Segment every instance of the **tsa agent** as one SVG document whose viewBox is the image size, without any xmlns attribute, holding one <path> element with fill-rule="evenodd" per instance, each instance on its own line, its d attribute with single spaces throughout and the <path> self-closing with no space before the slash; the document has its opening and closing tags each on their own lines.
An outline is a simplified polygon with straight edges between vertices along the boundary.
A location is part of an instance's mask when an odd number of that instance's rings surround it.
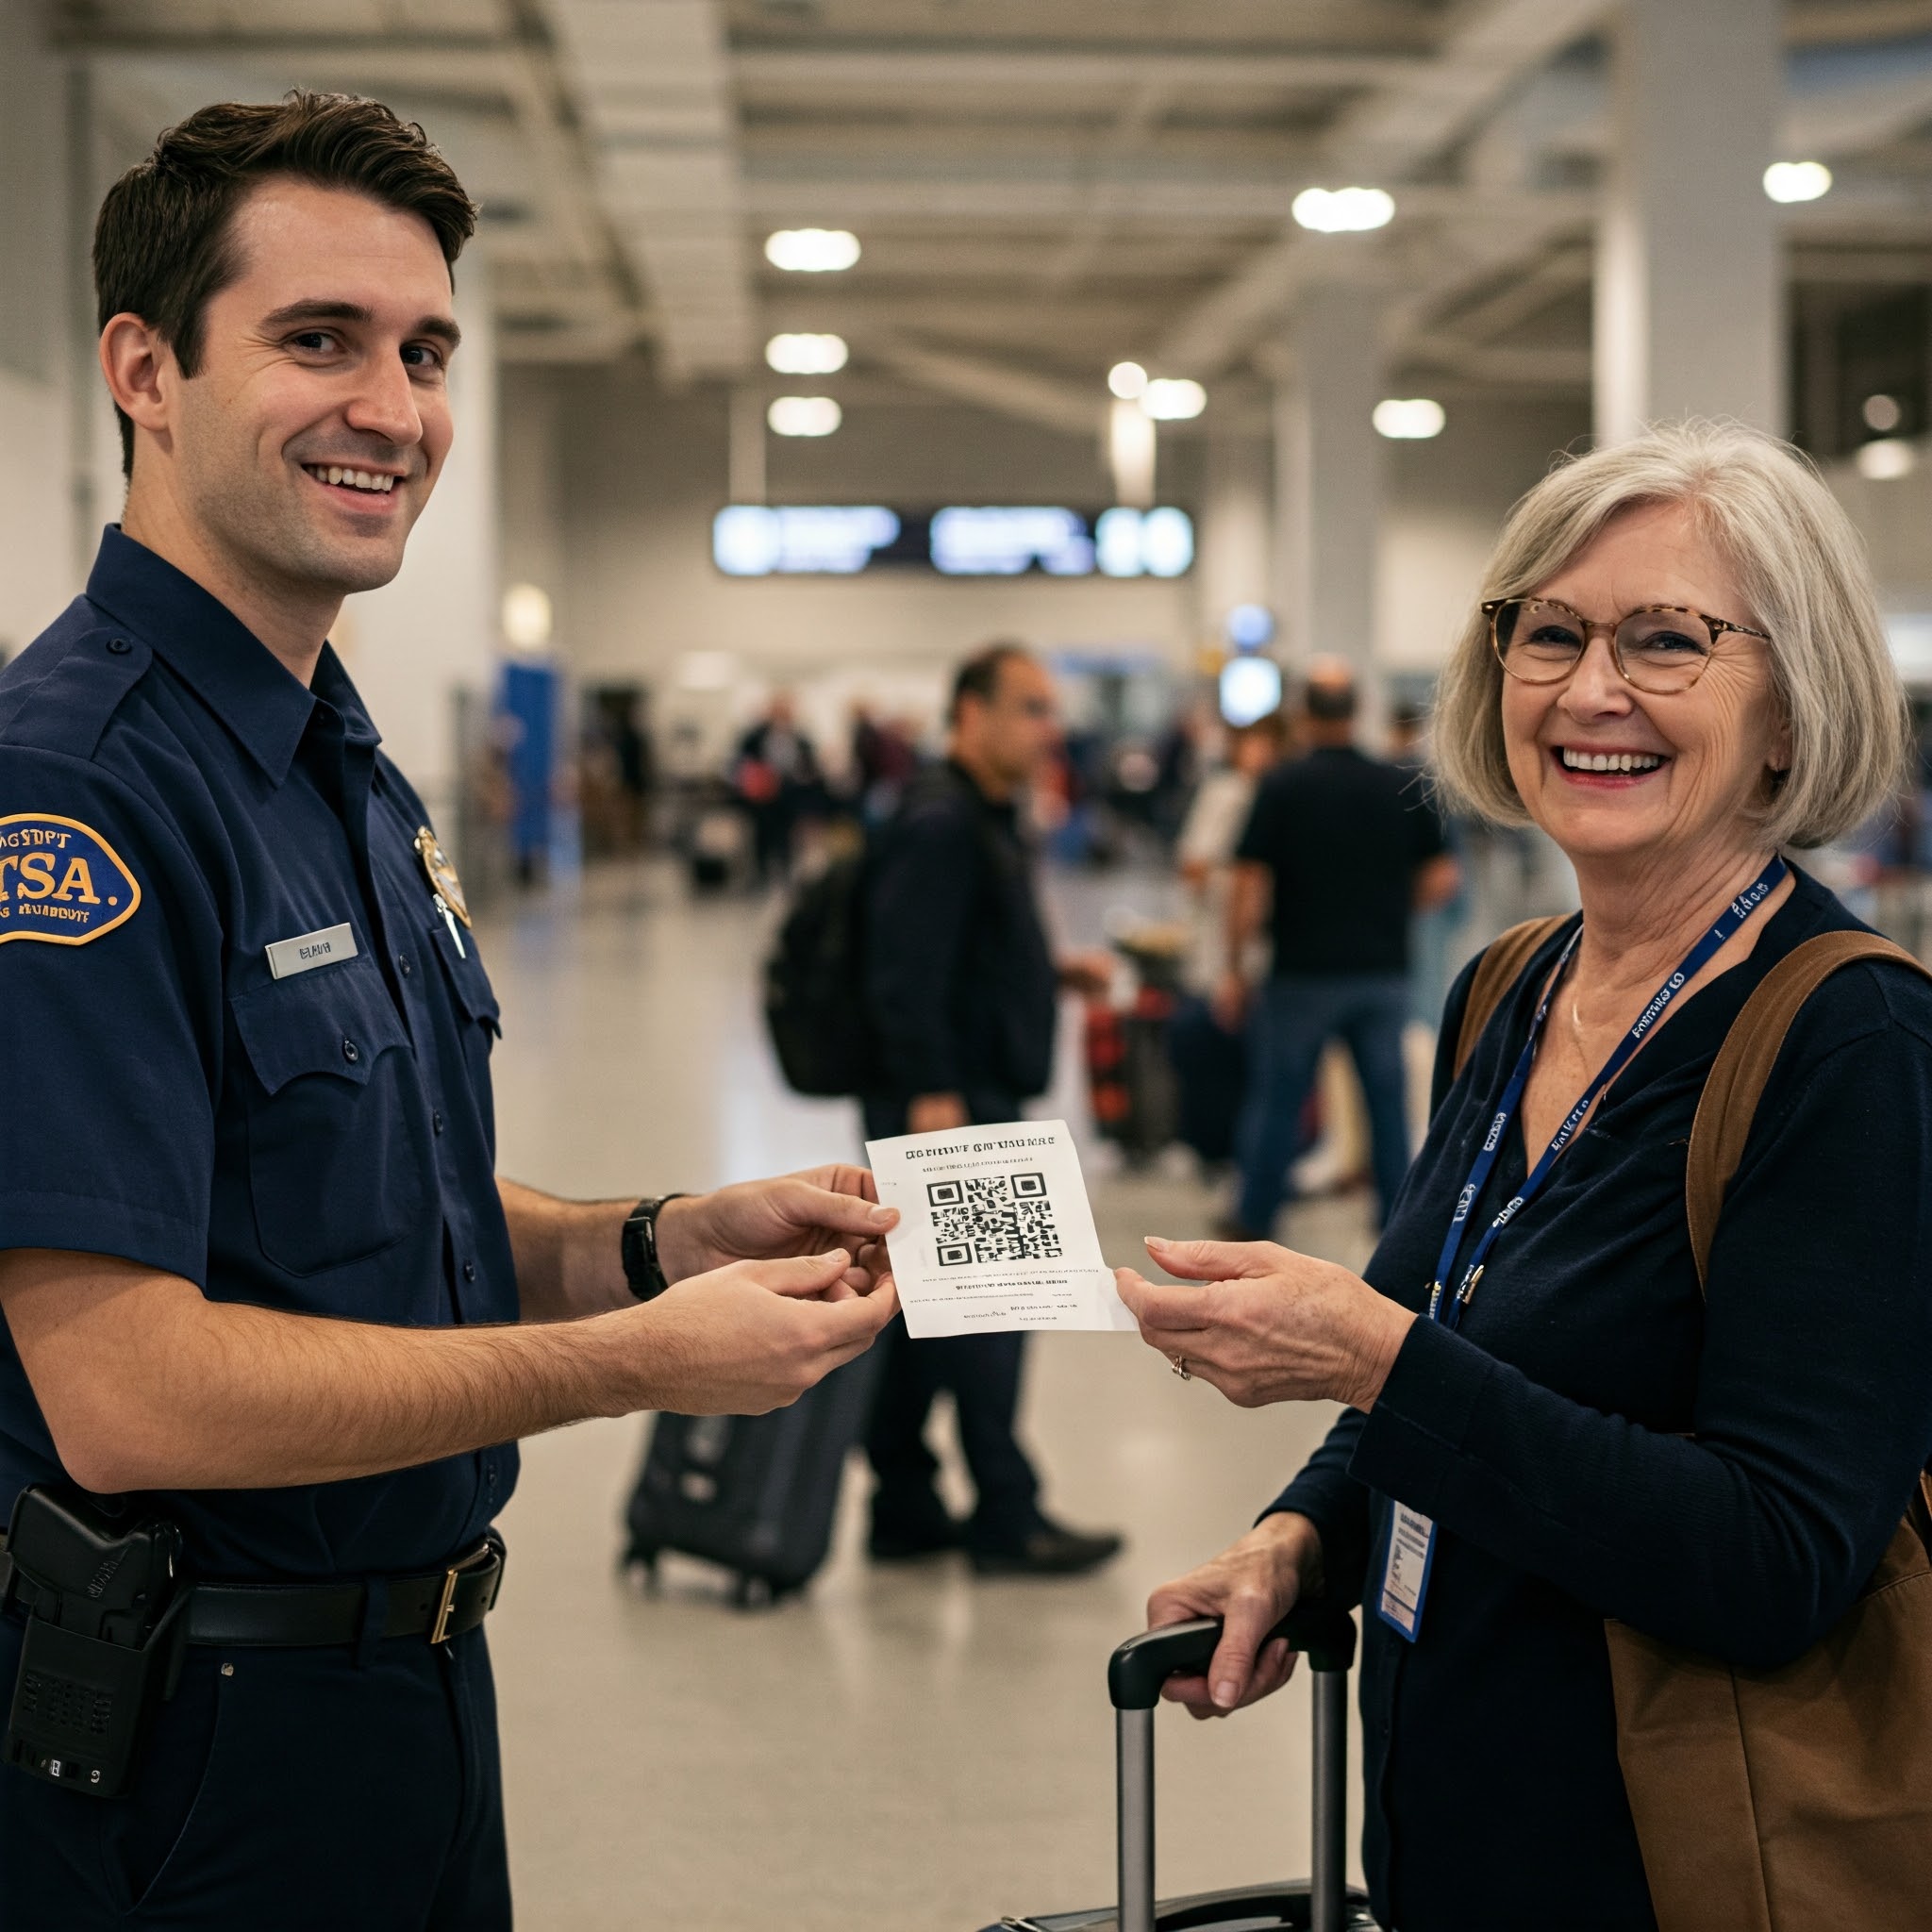
<svg viewBox="0 0 1932 1932">
<path fill-rule="evenodd" d="M 516 1438 L 579 1418 L 644 1408 L 753 1412 L 787 1402 L 868 1344 L 895 1305 L 864 1263 L 884 1222 L 863 1172 L 846 1167 L 687 1199 L 569 1203 L 495 1177 L 490 1062 L 500 1017 L 454 863 L 325 638 L 345 594 L 389 581 L 451 447 L 452 265 L 475 221 L 461 185 L 422 133 L 369 101 L 294 93 L 278 105 L 208 107 L 175 127 L 109 192 L 95 234 L 101 365 L 119 413 L 130 486 L 80 598 L 0 676 L 0 994 L 9 1043 L 0 1137 L 0 1504 L 12 1520 L 0 1672 L 12 1714 L 0 1777 L 0 1927 L 15 1932 L 162 1925 L 484 1932 L 511 1924 L 493 1697 L 484 1626 L 506 1567 L 495 1520 L 517 1479 Z"/>
</svg>

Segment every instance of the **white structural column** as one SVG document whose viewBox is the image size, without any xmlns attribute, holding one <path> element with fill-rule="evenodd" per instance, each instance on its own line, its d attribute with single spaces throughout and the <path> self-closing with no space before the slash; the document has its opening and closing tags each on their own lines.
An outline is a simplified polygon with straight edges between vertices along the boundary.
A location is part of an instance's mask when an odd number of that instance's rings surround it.
<svg viewBox="0 0 1932 1932">
<path fill-rule="evenodd" d="M 1381 321 L 1386 298 L 1379 289 L 1338 283 L 1311 287 L 1298 299 L 1291 322 L 1293 377 L 1278 391 L 1276 430 L 1276 608 L 1284 618 L 1288 652 L 1301 661 L 1321 654 L 1338 656 L 1355 664 L 1365 698 L 1374 708 L 1374 598 L 1381 507 L 1381 448 L 1371 421 L 1382 377 Z"/>
<path fill-rule="evenodd" d="M 1610 159 L 1599 226 L 1595 289 L 1594 394 L 1597 438 L 1607 444 L 1632 437 L 1646 423 L 1693 414 L 1732 416 L 1777 432 L 1785 427 L 1784 276 L 1775 211 L 1763 192 L 1762 174 L 1773 158 L 1783 101 L 1780 0 L 1624 0 L 1614 40 Z"/>
<path fill-rule="evenodd" d="M 40 51 L 38 25 L 27 9 L 0 6 L 0 654 L 17 652 L 52 620 L 77 590 L 95 538 L 91 508 L 85 529 L 75 503 L 84 470 L 75 455 L 75 385 L 94 377 L 90 356 L 84 370 L 67 326 L 65 272 L 70 222 L 62 166 L 64 78 L 60 63 Z"/>
<path fill-rule="evenodd" d="M 1218 426 L 1209 432 L 1195 574 L 1197 628 L 1204 635 L 1219 636 L 1230 609 L 1246 603 L 1273 607 L 1275 590 L 1269 577 L 1272 485 L 1269 444 L 1260 437 Z"/>
</svg>

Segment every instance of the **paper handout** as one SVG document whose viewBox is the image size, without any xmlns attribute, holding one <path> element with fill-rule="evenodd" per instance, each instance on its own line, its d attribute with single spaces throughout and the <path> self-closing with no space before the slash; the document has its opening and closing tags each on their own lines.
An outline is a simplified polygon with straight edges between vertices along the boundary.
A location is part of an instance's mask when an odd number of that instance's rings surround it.
<svg viewBox="0 0 1932 1932">
<path fill-rule="evenodd" d="M 902 1218 L 887 1242 L 909 1332 L 915 1339 L 1033 1328 L 1132 1331 L 1137 1324 L 1119 1298 L 1102 1255 L 1074 1145 L 1063 1121 L 1024 1121 L 868 1141 L 867 1149 L 881 1203 L 898 1209 Z"/>
</svg>

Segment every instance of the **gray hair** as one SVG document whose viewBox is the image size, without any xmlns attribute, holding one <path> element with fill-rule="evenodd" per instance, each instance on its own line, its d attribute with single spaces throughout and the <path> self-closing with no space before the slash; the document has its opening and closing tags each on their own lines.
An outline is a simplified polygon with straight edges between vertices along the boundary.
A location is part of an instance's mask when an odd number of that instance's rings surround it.
<svg viewBox="0 0 1932 1932">
<path fill-rule="evenodd" d="M 1767 630 L 1774 694 L 1790 732 L 1791 765 L 1763 807 L 1763 832 L 1772 845 L 1817 846 L 1847 834 L 1895 794 L 1903 780 L 1911 727 L 1909 706 L 1893 662 L 1858 535 L 1808 460 L 1789 444 L 1736 423 L 1695 420 L 1652 428 L 1638 438 L 1561 462 L 1516 505 L 1489 560 L 1480 598 L 1519 596 L 1541 587 L 1582 552 L 1618 512 L 1641 505 L 1689 503 L 1738 576 L 1751 609 L 1722 614 Z M 1476 609 L 1458 636 L 1441 681 L 1433 731 L 1436 775 L 1449 801 L 1494 822 L 1522 824 L 1527 817 L 1508 770 L 1501 721 L 1502 671 L 1491 643 L 1489 620 Z"/>
</svg>

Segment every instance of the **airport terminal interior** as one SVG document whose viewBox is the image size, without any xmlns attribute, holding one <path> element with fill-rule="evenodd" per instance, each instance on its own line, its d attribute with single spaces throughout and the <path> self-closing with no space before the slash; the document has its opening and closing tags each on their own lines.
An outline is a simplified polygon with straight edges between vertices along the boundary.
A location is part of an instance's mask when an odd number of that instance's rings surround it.
<svg viewBox="0 0 1932 1932">
<path fill-rule="evenodd" d="M 1054 942 L 1108 956 L 1108 984 L 1061 995 L 1051 1087 L 1027 1111 L 1070 1125 L 1108 1261 L 1137 1261 L 1142 1235 L 1208 1236 L 1233 1209 L 1229 1166 L 1183 1143 L 1164 1029 L 1203 990 L 1217 882 L 1184 865 L 1190 810 L 1241 726 L 1299 706 L 1307 665 L 1341 658 L 1355 675 L 1366 749 L 1420 759 L 1436 680 L 1508 508 L 1559 458 L 1686 414 L 1734 417 L 1791 438 L 1860 531 L 1919 726 L 1932 722 L 1932 0 L 0 0 L 0 662 L 23 650 L 75 594 L 124 491 L 114 422 L 98 377 L 87 242 L 106 187 L 197 106 L 309 88 L 375 96 L 428 130 L 481 208 L 456 275 L 455 450 L 394 583 L 351 598 L 331 639 L 460 873 L 503 1020 L 492 1065 L 502 1173 L 575 1198 L 637 1198 L 864 1158 L 858 1106 L 789 1089 L 762 1014 L 765 962 L 796 894 L 885 824 L 917 767 L 942 755 L 952 672 L 991 640 L 1022 641 L 1050 672 L 1064 740 L 1026 803 Z M 854 1446 L 826 1563 L 801 1591 L 746 1607 L 725 1570 L 678 1554 L 627 1567 L 624 1513 L 654 1419 L 586 1423 L 530 1441 L 502 1527 L 510 1558 L 491 1622 L 518 1922 L 533 1931 L 958 1932 L 1112 1898 L 1115 1765 L 1104 1665 L 1158 1586 L 1241 1533 L 1327 1429 L 1329 1405 L 1235 1408 L 1126 1334 L 1034 1336 L 1020 1421 L 1056 1521 L 1124 1536 L 1122 1554 L 1079 1576 L 979 1576 L 960 1554 L 887 1564 L 867 1555 L 868 1468 Z M 1229 1724 L 1159 1719 L 1161 1890 L 1185 1892 L 1308 1870 L 1310 1699 L 1305 1673 L 1279 1700 Z M 1406 1056 L 1412 1131 L 1424 1123 L 1436 1014 L 1455 970 L 1512 922 L 1576 905 L 1567 864 L 1537 833 L 1456 823 L 1454 897 L 1418 919 Z M 1375 1241 L 1363 1097 L 1340 1053 L 1325 1060 L 1277 1240 L 1360 1269 Z M 1897 808 L 1801 862 L 1887 934 L 1932 958 L 1932 738 Z M 971 1507 L 944 1401 L 935 1424 L 951 1507 Z"/>
</svg>

